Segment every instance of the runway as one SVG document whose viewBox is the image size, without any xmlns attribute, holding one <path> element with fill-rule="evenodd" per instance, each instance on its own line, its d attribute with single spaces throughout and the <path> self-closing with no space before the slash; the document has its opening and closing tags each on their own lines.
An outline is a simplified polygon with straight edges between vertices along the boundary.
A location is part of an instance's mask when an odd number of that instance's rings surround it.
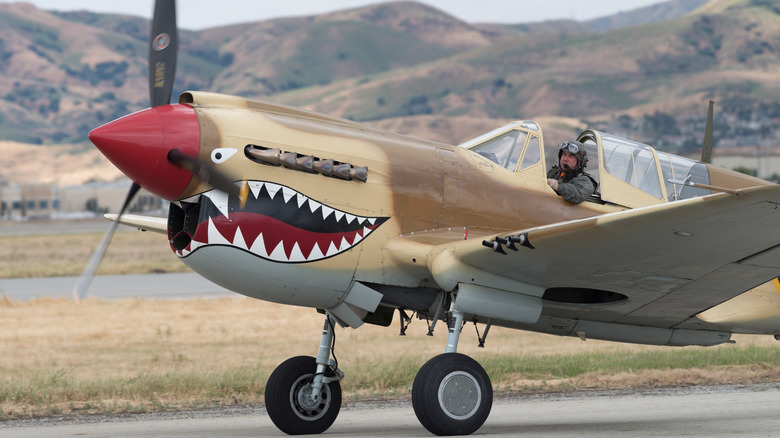
<svg viewBox="0 0 780 438">
<path fill-rule="evenodd" d="M 142 298 L 167 299 L 212 298 L 223 296 L 237 296 L 235 293 L 221 287 L 194 273 L 170 273 L 164 274 L 122 275 L 95 276 L 87 296 L 108 299 L 124 299 L 137 297 Z M 0 279 L 0 295 L 4 295 L 13 301 L 24 301 L 37 298 L 49 297 L 53 298 L 64 297 L 71 299 L 73 289 L 79 277 L 53 277 L 44 278 Z"/>
<path fill-rule="evenodd" d="M 751 386 L 660 390 L 630 394 L 614 391 L 565 395 L 521 397 L 497 400 L 486 423 L 474 436 L 509 437 L 601 437 L 606 436 L 637 437 L 771 437 L 780 435 L 780 420 L 776 408 L 780 402 L 779 385 L 753 385 Z M 10 438 L 83 436 L 92 438 L 107 437 L 175 437 L 190 438 L 213 437 L 285 437 L 263 413 L 217 415 L 210 417 L 160 419 L 154 415 L 139 416 L 137 420 L 122 419 L 94 424 L 63 424 L 0 428 L 0 435 Z M 394 403 L 387 406 L 378 405 L 345 407 L 336 422 L 323 436 L 354 437 L 432 437 L 418 422 L 409 403 Z"/>
</svg>

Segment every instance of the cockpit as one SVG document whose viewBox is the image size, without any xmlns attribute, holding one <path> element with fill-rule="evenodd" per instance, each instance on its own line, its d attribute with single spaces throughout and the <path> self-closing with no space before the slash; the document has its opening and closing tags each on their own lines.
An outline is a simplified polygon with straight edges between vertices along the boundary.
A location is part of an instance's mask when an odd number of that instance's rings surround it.
<svg viewBox="0 0 780 438">
<path fill-rule="evenodd" d="M 671 183 L 671 181 L 682 181 L 688 178 L 695 183 L 710 185 L 709 173 L 705 165 L 694 160 L 655 150 L 651 146 L 597 131 L 589 130 L 579 135 L 578 140 L 586 144 L 586 148 L 598 158 L 598 169 L 602 200 L 626 205 L 627 197 L 649 196 L 643 204 L 680 200 L 710 194 L 709 190 Z"/>
<path fill-rule="evenodd" d="M 592 197 L 591 202 L 616 204 L 634 208 L 642 206 L 685 199 L 709 194 L 710 190 L 670 182 L 687 180 L 706 185 L 710 185 L 710 176 L 707 166 L 694 160 L 658 151 L 648 145 L 594 130 L 586 130 L 576 138 L 585 145 L 589 161 L 586 172 L 599 183 L 597 191 Z M 546 179 L 546 171 L 552 163 L 545 164 L 543 136 L 539 125 L 531 121 L 516 121 L 459 146 L 465 148 L 516 174 L 532 174 L 542 180 Z"/>
</svg>

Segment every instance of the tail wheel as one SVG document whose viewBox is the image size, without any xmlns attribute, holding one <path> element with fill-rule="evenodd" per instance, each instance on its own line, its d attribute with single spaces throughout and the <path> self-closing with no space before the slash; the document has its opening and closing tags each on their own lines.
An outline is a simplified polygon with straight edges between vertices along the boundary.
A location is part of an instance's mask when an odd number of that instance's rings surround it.
<svg viewBox="0 0 780 438">
<path fill-rule="evenodd" d="M 288 359 L 277 367 L 268 379 L 265 391 L 266 410 L 273 423 L 283 432 L 291 435 L 308 434 L 318 434 L 324 432 L 333 424 L 340 410 L 342 398 L 340 383 L 336 381 L 324 385 L 319 400 L 313 401 L 310 396 L 316 368 L 315 358 L 306 356 L 299 356 Z"/>
<path fill-rule="evenodd" d="M 412 401 L 415 413 L 419 421 L 429 431 L 438 436 L 455 435 L 467 435 L 476 431 L 484 424 L 491 410 L 493 396 L 492 385 L 486 372 L 476 361 L 467 356 L 457 353 L 445 353 L 431 359 L 421 368 L 414 380 L 412 391 Z"/>
</svg>

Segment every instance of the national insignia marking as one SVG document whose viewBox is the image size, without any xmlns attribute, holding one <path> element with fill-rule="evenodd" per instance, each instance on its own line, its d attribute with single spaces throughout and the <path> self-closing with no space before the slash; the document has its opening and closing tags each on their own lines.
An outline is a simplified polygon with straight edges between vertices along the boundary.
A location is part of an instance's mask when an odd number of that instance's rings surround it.
<svg viewBox="0 0 780 438">
<path fill-rule="evenodd" d="M 154 38 L 152 46 L 155 51 L 161 51 L 168 47 L 170 43 L 171 39 L 168 33 L 161 33 L 155 38 Z"/>
</svg>

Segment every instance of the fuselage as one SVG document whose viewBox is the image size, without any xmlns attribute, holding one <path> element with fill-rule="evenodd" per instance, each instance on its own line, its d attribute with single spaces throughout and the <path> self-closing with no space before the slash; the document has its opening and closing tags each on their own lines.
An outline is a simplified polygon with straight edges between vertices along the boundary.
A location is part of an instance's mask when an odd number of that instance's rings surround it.
<svg viewBox="0 0 780 438">
<path fill-rule="evenodd" d="M 121 135 L 120 147 L 112 147 L 110 141 L 97 141 L 106 130 L 115 138 L 122 129 L 102 127 L 93 132 L 93 141 L 118 167 L 142 186 L 172 201 L 168 224 L 170 247 L 183 262 L 208 279 L 238 293 L 272 302 L 325 309 L 348 307 L 360 317 L 373 310 L 382 296 L 362 285 L 369 284 L 424 291 L 451 289 L 436 282 L 426 258 L 431 245 L 459 239 L 478 239 L 507 230 L 519 230 L 622 210 L 631 207 L 607 202 L 572 205 L 559 198 L 545 183 L 546 164 L 543 157 L 523 172 L 510 171 L 465 148 L 408 137 L 345 120 L 296 109 L 210 93 L 184 93 L 178 105 L 157 107 L 126 117 L 132 130 L 145 132 L 138 141 L 145 144 L 148 151 L 130 160 L 126 155 L 133 135 Z M 231 176 L 242 189 L 243 196 L 230 195 L 205 185 L 198 177 L 188 179 L 170 170 L 156 149 L 179 147 Z M 757 181 L 727 174 L 735 187 L 749 186 Z"/>
</svg>

